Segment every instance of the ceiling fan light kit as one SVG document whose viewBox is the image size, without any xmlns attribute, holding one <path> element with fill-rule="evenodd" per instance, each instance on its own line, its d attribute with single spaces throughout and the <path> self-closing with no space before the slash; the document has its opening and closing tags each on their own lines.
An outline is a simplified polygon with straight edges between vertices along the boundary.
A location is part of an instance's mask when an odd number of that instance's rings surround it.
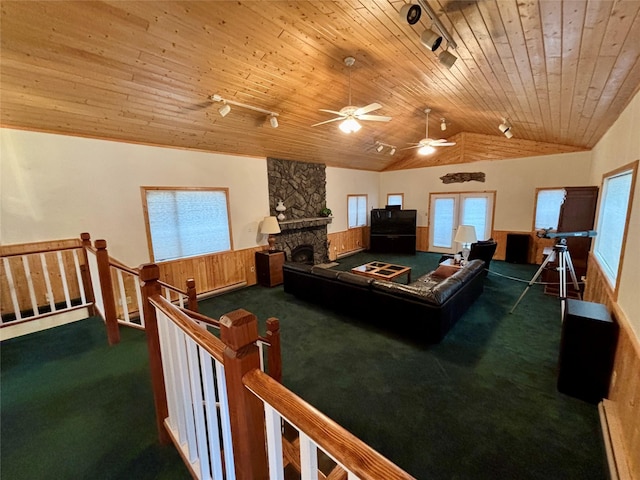
<svg viewBox="0 0 640 480">
<path fill-rule="evenodd" d="M 374 121 L 389 122 L 392 118 L 387 116 L 373 115 L 368 114 L 383 107 L 378 103 L 372 103 L 363 107 L 358 107 L 351 105 L 351 68 L 355 62 L 355 57 L 346 57 L 344 60 L 345 65 L 349 68 L 349 74 L 348 99 L 349 105 L 344 107 L 340 111 L 324 109 L 319 110 L 336 115 L 338 117 L 311 125 L 313 127 L 336 121 L 342 120 L 339 126 L 341 131 L 348 134 L 356 132 L 360 130 L 362 125 L 357 121 Z"/>
<path fill-rule="evenodd" d="M 417 148 L 420 155 L 428 155 L 434 153 L 437 147 L 446 146 L 452 146 L 456 145 L 456 142 L 451 142 L 445 139 L 430 139 L 428 132 L 428 120 L 431 109 L 427 107 L 424 111 L 426 116 L 425 127 L 425 138 L 421 139 L 418 143 L 410 144 L 411 146 L 405 148 L 402 150 Z M 444 119 L 441 119 L 441 128 L 443 131 L 442 125 L 446 126 Z"/>
<path fill-rule="evenodd" d="M 231 109 L 231 105 L 243 108 L 262 113 L 268 116 L 270 124 L 274 128 L 278 128 L 278 122 L 277 118 L 279 115 L 278 113 L 261 108 L 235 101 L 226 99 L 217 94 L 214 94 L 209 97 L 211 101 L 223 103 L 223 106 L 218 110 L 219 114 L 223 117 L 230 113 Z"/>
</svg>

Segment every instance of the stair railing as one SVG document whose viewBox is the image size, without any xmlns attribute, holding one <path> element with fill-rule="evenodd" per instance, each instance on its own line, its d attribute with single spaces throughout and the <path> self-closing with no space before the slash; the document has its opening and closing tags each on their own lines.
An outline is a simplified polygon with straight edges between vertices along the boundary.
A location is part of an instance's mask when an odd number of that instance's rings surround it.
<svg viewBox="0 0 640 480">
<path fill-rule="evenodd" d="M 93 303 L 92 291 L 86 267 L 86 257 L 81 243 L 77 238 L 52 241 L 0 246 L 0 268 L 2 327 L 13 325 L 91 307 Z"/>
<path fill-rule="evenodd" d="M 152 382 L 156 409 L 156 422 L 161 443 L 174 443 L 194 478 L 283 479 L 285 465 L 292 465 L 300 471 L 303 479 L 331 478 L 352 479 L 397 479 L 408 480 L 412 477 L 281 385 L 261 369 L 257 317 L 244 309 L 225 314 L 217 321 L 182 310 L 162 297 L 157 265 L 143 265 L 140 270 Z M 323 452 L 337 464 L 327 475 L 318 469 L 317 451 Z M 298 433 L 298 439 L 292 442 L 284 440 L 281 433 L 285 419 Z M 198 322 L 218 325 L 221 330 L 219 339 Z"/>
</svg>

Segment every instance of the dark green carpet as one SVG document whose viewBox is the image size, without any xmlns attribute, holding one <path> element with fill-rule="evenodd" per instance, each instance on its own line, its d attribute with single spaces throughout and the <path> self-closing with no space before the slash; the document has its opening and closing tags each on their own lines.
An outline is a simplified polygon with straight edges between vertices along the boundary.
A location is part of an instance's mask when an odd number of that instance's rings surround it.
<svg viewBox="0 0 640 480">
<path fill-rule="evenodd" d="M 114 348 L 107 345 L 105 329 L 101 319 L 91 318 L 87 320 L 1 342 L 1 401 L 0 474 L 3 479 L 183 479 L 191 477 L 173 446 L 159 446 L 157 438 L 144 332 L 125 328 L 121 329 L 122 342 Z"/>
<path fill-rule="evenodd" d="M 241 307 L 258 315 L 263 332 L 265 319 L 273 315 L 281 320 L 285 385 L 419 479 L 549 479 L 606 479 L 606 474 L 596 406 L 558 393 L 555 385 L 560 326 L 559 300 L 542 294 L 540 287 L 533 287 L 511 316 L 508 312 L 526 285 L 492 275 L 485 280 L 485 291 L 440 345 L 425 346 L 296 299 L 279 288 L 250 287 L 201 302 L 200 311 L 215 317 Z M 122 329 L 122 344 L 107 348 L 102 323 L 93 319 L 2 343 L 2 428 L 1 445 L 2 477 L 15 479 L 60 478 L 190 478 L 175 450 L 157 446 L 143 332 Z M 381 256 L 363 253 L 339 260 L 341 271 L 377 258 L 413 266 L 413 279 L 434 268 L 440 255 L 429 254 Z M 492 262 L 492 271 L 529 280 L 537 267 Z"/>
</svg>

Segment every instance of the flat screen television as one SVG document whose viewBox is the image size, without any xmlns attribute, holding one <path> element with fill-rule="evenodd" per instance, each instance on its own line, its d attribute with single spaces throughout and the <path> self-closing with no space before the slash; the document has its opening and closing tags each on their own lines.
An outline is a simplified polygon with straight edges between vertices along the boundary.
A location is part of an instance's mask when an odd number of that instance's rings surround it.
<svg viewBox="0 0 640 480">
<path fill-rule="evenodd" d="M 392 208 L 388 209 L 371 209 L 370 233 L 373 235 L 416 235 L 416 210 L 403 210 Z"/>
</svg>

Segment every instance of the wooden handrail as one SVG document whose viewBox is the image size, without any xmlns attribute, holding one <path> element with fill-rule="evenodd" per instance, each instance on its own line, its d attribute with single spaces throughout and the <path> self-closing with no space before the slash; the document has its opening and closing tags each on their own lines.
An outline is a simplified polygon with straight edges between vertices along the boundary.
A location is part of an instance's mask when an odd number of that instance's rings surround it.
<svg viewBox="0 0 640 480">
<path fill-rule="evenodd" d="M 109 258 L 110 262 L 110 266 L 126 272 L 130 274 L 135 276 L 139 276 L 139 270 L 127 266 L 123 263 L 116 259 L 110 256 Z"/>
<path fill-rule="evenodd" d="M 266 374 L 256 368 L 243 376 L 243 384 L 252 391 L 258 397 L 275 408 L 280 414 L 302 431 L 314 442 L 362 480 L 409 480 L 414 478 L 329 418 L 310 405 Z"/>
<path fill-rule="evenodd" d="M 160 295 L 156 294 L 149 298 L 150 303 L 172 320 L 180 328 L 200 346 L 205 349 L 208 353 L 218 361 L 223 362 L 224 344 L 216 337 L 206 330 L 196 325 L 187 314 Z"/>
<path fill-rule="evenodd" d="M 83 246 L 79 239 L 69 239 L 53 241 L 37 242 L 27 244 L 7 245 L 0 246 L 0 257 L 8 257 L 44 253 L 67 250 L 79 249 Z"/>
<path fill-rule="evenodd" d="M 220 328 L 219 320 L 214 319 L 206 316 L 197 312 L 195 312 L 190 309 L 184 308 L 179 308 L 179 310 L 188 316 L 196 320 L 200 321 L 218 329 Z"/>
</svg>

